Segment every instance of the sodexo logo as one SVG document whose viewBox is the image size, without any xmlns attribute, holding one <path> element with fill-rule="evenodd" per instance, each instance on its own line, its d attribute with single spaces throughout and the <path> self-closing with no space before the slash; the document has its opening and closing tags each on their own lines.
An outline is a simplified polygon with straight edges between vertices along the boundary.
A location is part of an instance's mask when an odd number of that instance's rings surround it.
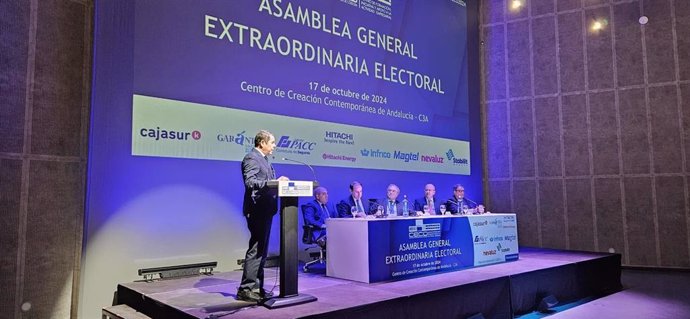
<svg viewBox="0 0 690 319">
<path fill-rule="evenodd" d="M 305 154 L 311 154 L 311 151 L 315 151 L 316 142 L 310 141 L 304 139 L 298 138 L 290 138 L 290 136 L 282 136 L 277 143 L 278 152 L 288 153 Z"/>
<path fill-rule="evenodd" d="M 158 127 L 154 128 L 140 128 L 140 136 L 146 138 L 150 138 L 156 140 L 175 140 L 180 141 L 192 139 L 197 140 L 201 139 L 202 135 L 200 131 L 197 130 L 189 131 L 171 130 L 163 128 Z"/>
<path fill-rule="evenodd" d="M 464 158 L 456 158 L 456 157 L 452 149 L 450 149 L 446 152 L 446 156 L 450 162 L 451 161 L 454 165 L 468 165 L 469 163 L 468 159 Z"/>
</svg>

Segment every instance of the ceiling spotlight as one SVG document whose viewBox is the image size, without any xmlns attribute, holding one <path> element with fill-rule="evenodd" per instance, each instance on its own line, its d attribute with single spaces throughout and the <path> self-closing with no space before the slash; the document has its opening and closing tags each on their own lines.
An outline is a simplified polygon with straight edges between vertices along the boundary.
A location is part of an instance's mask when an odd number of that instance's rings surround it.
<svg viewBox="0 0 690 319">
<path fill-rule="evenodd" d="M 648 17 L 643 15 L 643 16 L 640 17 L 639 20 L 638 20 L 641 25 L 643 25 L 647 24 L 649 20 Z"/>
<path fill-rule="evenodd" d="M 608 25 L 608 21 L 605 19 L 599 19 L 601 20 L 596 20 L 592 22 L 591 29 L 593 32 L 597 32 L 603 29 Z"/>
<path fill-rule="evenodd" d="M 595 21 L 592 25 L 592 30 L 598 31 L 596 30 L 601 30 L 603 27 L 602 23 L 598 21 Z"/>
<path fill-rule="evenodd" d="M 513 10 L 517 10 L 522 7 L 523 3 L 522 0 L 513 0 L 511 3 L 511 9 Z"/>
</svg>

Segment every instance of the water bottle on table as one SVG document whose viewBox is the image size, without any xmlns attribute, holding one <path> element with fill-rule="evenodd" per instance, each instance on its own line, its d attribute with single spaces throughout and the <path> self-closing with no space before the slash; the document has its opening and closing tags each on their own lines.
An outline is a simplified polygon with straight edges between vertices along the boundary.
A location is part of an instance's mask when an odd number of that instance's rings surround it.
<svg viewBox="0 0 690 319">
<path fill-rule="evenodd" d="M 404 198 L 402 203 L 403 207 L 403 211 L 402 213 L 403 217 L 409 217 L 409 211 L 408 204 L 408 200 L 406 195 L 404 195 Z"/>
</svg>

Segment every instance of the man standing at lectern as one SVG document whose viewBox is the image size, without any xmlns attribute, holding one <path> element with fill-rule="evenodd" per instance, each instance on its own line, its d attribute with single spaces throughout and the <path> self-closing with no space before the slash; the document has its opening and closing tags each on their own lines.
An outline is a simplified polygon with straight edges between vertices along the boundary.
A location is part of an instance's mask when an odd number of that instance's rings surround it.
<svg viewBox="0 0 690 319">
<path fill-rule="evenodd" d="M 249 246 L 244 259 L 242 280 L 237 293 L 237 299 L 253 302 L 259 302 L 268 297 L 263 288 L 264 276 L 264 266 L 267 255 L 268 244 L 273 217 L 278 210 L 277 201 L 277 195 L 270 191 L 267 182 L 276 179 L 275 171 L 270 163 L 269 158 L 276 146 L 274 136 L 266 130 L 260 130 L 254 138 L 254 148 L 243 158 L 241 166 L 245 190 L 243 202 L 243 215 L 245 216 L 250 234 Z M 287 177 L 282 176 L 277 180 L 288 180 Z"/>
</svg>

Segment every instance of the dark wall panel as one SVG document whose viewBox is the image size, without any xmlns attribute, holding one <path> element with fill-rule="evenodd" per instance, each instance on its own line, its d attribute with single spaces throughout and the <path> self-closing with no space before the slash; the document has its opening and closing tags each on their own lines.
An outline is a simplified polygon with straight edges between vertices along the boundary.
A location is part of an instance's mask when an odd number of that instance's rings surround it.
<svg viewBox="0 0 690 319">
<path fill-rule="evenodd" d="M 678 107 L 676 85 L 659 87 L 653 87 L 649 89 L 649 98 L 652 122 L 652 141 L 653 149 L 654 171 L 658 173 L 677 173 L 682 172 L 682 157 L 680 125 Z"/>
<path fill-rule="evenodd" d="M 486 140 L 487 140 L 488 172 L 490 178 L 510 177 L 510 156 L 509 140 L 508 111 L 506 102 L 495 102 L 487 104 L 487 111 L 493 120 L 487 124 Z"/>
<path fill-rule="evenodd" d="M 19 240 L 18 237 L 20 221 L 20 208 L 22 165 L 22 160 L 16 160 L 0 159 L 0 213 L 0 229 L 3 229 L 0 233 L 0 270 L 1 274 L 0 279 L 0 309 L 0 318 L 13 318 L 17 303 L 15 294 L 17 286 L 17 261 Z"/>
<path fill-rule="evenodd" d="M 534 124 L 532 114 L 532 100 L 523 100 L 521 101 L 510 102 L 511 147 L 513 176 L 518 177 L 529 177 L 535 175 L 534 142 Z"/>
<path fill-rule="evenodd" d="M 650 173 L 650 146 L 648 138 L 649 134 L 648 120 L 645 99 L 645 89 L 631 89 L 619 91 L 621 133 L 623 173 Z"/>
<path fill-rule="evenodd" d="M 600 251 L 608 251 L 612 248 L 616 252 L 625 253 L 623 214 L 621 194 L 620 180 L 616 178 L 598 178 L 594 180 L 595 193 L 594 191 L 595 211 L 597 230 L 598 246 Z"/>
<path fill-rule="evenodd" d="M 688 254 L 688 237 L 686 204 L 687 200 L 685 196 L 685 178 L 678 176 L 670 177 L 656 177 L 656 206 L 658 214 L 660 257 L 660 266 L 665 267 L 690 267 L 690 257 Z"/>
<path fill-rule="evenodd" d="M 542 244 L 546 247 L 564 249 L 566 248 L 566 237 L 565 216 L 563 192 L 563 180 L 543 180 L 539 182 L 539 198 L 540 212 Z"/>
<path fill-rule="evenodd" d="M 592 188 L 590 179 L 569 179 L 564 181 L 566 186 L 568 230 L 567 231 L 570 245 L 569 246 L 570 249 L 592 251 L 595 249 L 594 236 L 594 227 L 592 211 L 592 199 L 591 192 Z"/>
<path fill-rule="evenodd" d="M 560 70 L 561 92 L 566 92 L 581 91 L 585 89 L 585 68 L 583 52 L 584 52 L 583 36 L 583 25 L 582 18 L 583 12 L 560 13 L 557 18 L 558 28 L 558 35 Z"/>
<path fill-rule="evenodd" d="M 536 184 L 534 181 L 513 181 L 514 206 L 514 210 L 517 215 L 518 223 L 518 232 L 520 245 L 529 246 L 538 246 L 540 242 L 539 239 L 539 228 L 537 215 Z"/>
<path fill-rule="evenodd" d="M 82 88 L 85 72 L 81 67 L 84 63 L 84 33 L 86 9 L 83 4 L 70 1 L 45 1 L 38 6 L 38 23 L 36 37 L 36 50 L 35 81 L 42 85 L 35 85 L 32 93 L 34 101 L 33 108 L 31 151 L 35 154 L 70 156 L 79 157 L 81 142 L 81 106 L 85 96 Z"/>
<path fill-rule="evenodd" d="M 555 96 L 550 98 L 540 98 L 535 100 L 536 136 L 538 176 L 562 176 L 562 171 L 560 127 L 558 100 Z"/>
<path fill-rule="evenodd" d="M 27 215 L 26 250 L 26 270 L 25 287 L 24 299 L 32 302 L 32 316 L 39 318 L 69 318 L 70 307 L 55 304 L 64 292 L 72 290 L 72 273 L 75 267 L 75 254 L 80 254 L 75 243 L 79 228 L 79 215 L 83 210 L 83 178 L 79 163 L 36 161 L 30 161 L 29 196 L 32 200 L 29 203 Z"/>
<path fill-rule="evenodd" d="M 655 214 L 651 189 L 651 178 L 647 177 L 632 177 L 624 179 L 624 184 L 626 196 L 625 200 L 627 235 L 630 249 L 629 252 L 629 262 L 633 265 L 657 265 L 657 251 L 656 246 L 657 242 L 655 234 Z"/>
<path fill-rule="evenodd" d="M 588 115 L 585 95 L 568 95 L 562 97 L 562 111 L 564 152 L 563 156 L 566 176 L 577 176 L 590 174 L 590 152 L 588 130 Z"/>
<path fill-rule="evenodd" d="M 0 107 L 0 145 L 0 152 L 21 153 L 23 148 L 26 95 L 26 83 L 28 59 L 27 60 L 29 27 L 29 6 L 18 1 L 1 1 L 0 6 L 0 29 L 3 33 L 0 37 Z"/>
</svg>

